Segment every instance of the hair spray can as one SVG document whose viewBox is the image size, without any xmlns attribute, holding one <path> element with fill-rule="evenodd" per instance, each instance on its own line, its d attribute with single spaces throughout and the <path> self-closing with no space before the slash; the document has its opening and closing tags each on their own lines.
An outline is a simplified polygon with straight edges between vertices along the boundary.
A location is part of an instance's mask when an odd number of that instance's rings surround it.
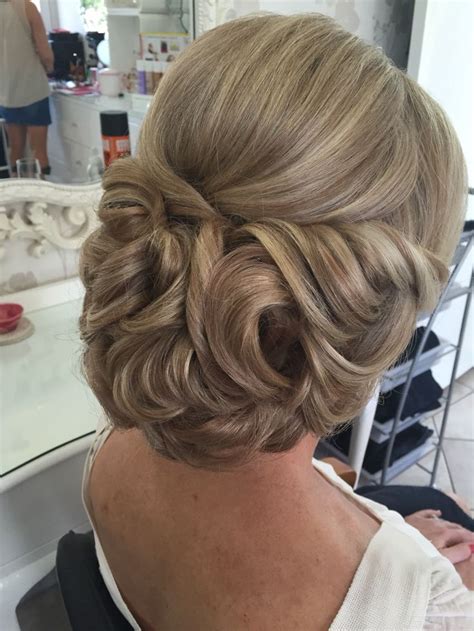
<svg viewBox="0 0 474 631">
<path fill-rule="evenodd" d="M 104 111 L 100 113 L 101 129 L 103 148 L 104 162 L 106 168 L 116 159 L 130 155 L 130 142 L 128 121 L 128 117 L 126 111 L 114 111 Z"/>
</svg>

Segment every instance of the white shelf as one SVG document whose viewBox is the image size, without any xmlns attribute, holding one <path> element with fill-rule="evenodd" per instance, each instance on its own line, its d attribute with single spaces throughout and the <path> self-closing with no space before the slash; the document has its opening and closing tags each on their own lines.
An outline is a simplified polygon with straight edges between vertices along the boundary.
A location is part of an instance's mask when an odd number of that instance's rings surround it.
<svg viewBox="0 0 474 631">
<path fill-rule="evenodd" d="M 471 290 L 469 286 L 463 286 L 458 283 L 454 283 L 450 290 L 448 292 L 444 299 L 440 309 L 440 313 L 448 309 L 451 301 L 459 297 L 467 295 Z M 419 325 L 429 318 L 431 314 L 430 312 L 423 312 L 417 319 L 417 324 Z"/>
<path fill-rule="evenodd" d="M 458 283 L 454 283 L 452 287 L 448 292 L 445 301 L 448 302 L 458 297 L 466 295 L 471 291 L 470 287 L 461 285 Z"/>
<path fill-rule="evenodd" d="M 437 448 L 437 444 L 434 438 L 430 436 L 424 444 L 398 459 L 387 469 L 386 483 L 399 475 L 404 471 L 414 465 L 419 461 Z M 379 483 L 382 471 L 380 470 L 375 473 L 370 473 L 364 469 L 362 469 L 363 476 L 369 481 Z"/>
<path fill-rule="evenodd" d="M 383 423 L 381 423 L 374 420 L 373 426 L 371 432 L 370 439 L 380 444 L 388 440 L 393 426 L 393 419 Z M 397 430 L 397 434 L 410 427 L 419 421 L 421 421 L 431 413 L 425 412 L 423 413 L 419 413 L 406 418 L 398 423 Z M 431 412 L 432 415 L 435 412 Z"/>
<path fill-rule="evenodd" d="M 425 443 L 416 448 L 404 456 L 398 459 L 388 468 L 386 480 L 387 482 L 400 474 L 407 469 L 416 464 L 423 458 L 436 449 L 438 444 L 437 440 L 434 436 L 430 436 Z M 348 456 L 343 452 L 339 450 L 336 446 L 328 441 L 324 441 L 324 448 L 340 460 L 350 465 Z M 380 479 L 382 471 L 380 470 L 374 473 L 369 473 L 366 469 L 362 468 L 361 473 L 368 482 L 380 483 Z"/>
<path fill-rule="evenodd" d="M 452 352 L 456 347 L 447 341 L 440 338 L 440 344 L 437 346 L 421 354 L 416 366 L 413 377 L 417 376 L 433 367 L 436 362 L 448 353 Z M 381 388 L 381 394 L 385 393 L 405 383 L 413 360 L 411 359 L 403 363 L 394 367 L 385 373 Z"/>
<path fill-rule="evenodd" d="M 107 8 L 107 17 L 111 16 L 122 17 L 138 17 L 139 13 L 138 7 L 126 7 L 122 8 L 119 7 L 115 8 Z"/>
</svg>

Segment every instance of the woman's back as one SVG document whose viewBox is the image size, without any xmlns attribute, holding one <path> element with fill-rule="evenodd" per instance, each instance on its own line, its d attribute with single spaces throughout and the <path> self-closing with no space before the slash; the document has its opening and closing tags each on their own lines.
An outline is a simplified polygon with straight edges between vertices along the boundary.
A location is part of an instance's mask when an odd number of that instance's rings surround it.
<svg viewBox="0 0 474 631">
<path fill-rule="evenodd" d="M 264 466 L 216 481 L 209 472 L 194 476 L 180 466 L 155 457 L 139 432 L 111 433 L 110 428 L 100 433 L 85 475 L 84 497 L 95 531 L 100 569 L 115 603 L 135 629 L 167 631 L 181 629 L 225 630 L 254 629 L 356 630 L 379 629 L 471 629 L 472 623 L 473 594 L 466 590 L 452 565 L 398 515 L 357 496 L 325 464 L 309 468 L 300 465 L 309 462 L 312 445 L 308 441 L 290 454 L 267 461 Z"/>
<path fill-rule="evenodd" d="M 279 457 L 268 456 L 275 461 L 257 471 L 225 475 L 213 485 L 214 478 L 208 473 L 188 472 L 179 465 L 156 458 L 139 432 L 113 433 L 99 453 L 91 480 L 91 506 L 105 554 L 117 584 L 145 629 L 175 630 L 180 629 L 327 629 L 338 612 L 364 554 L 379 525 L 375 518 L 349 502 L 311 466 L 311 456 L 306 459 L 308 472 L 299 471 L 294 480 Z M 123 467 L 133 473 L 124 480 Z"/>
</svg>

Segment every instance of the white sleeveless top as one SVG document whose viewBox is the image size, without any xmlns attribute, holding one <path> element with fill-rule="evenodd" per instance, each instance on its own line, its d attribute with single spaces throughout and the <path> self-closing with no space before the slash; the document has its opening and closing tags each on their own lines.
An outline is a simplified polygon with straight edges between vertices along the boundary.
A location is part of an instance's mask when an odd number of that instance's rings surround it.
<svg viewBox="0 0 474 631">
<path fill-rule="evenodd" d="M 23 107 L 48 97 L 50 93 L 47 76 L 36 51 L 32 36 L 30 25 L 25 12 L 25 0 L 0 0 L 0 106 L 7 107 Z"/>
<path fill-rule="evenodd" d="M 474 631 L 474 592 L 467 590 L 451 563 L 437 551 L 435 547 L 415 529 L 408 525 L 398 513 L 389 510 L 384 506 L 355 494 L 352 488 L 339 478 L 330 465 L 313 459 L 314 467 L 352 500 L 360 503 L 381 522 L 381 526 L 369 544 L 341 607 L 331 625 L 329 631 Z M 102 577 L 115 604 L 135 631 L 142 630 L 123 600 L 108 564 L 93 524 L 88 506 L 87 488 L 92 466 L 98 452 L 112 431 L 111 427 L 101 422 L 86 462 L 83 481 L 83 501 L 94 531 L 96 552 Z"/>
</svg>

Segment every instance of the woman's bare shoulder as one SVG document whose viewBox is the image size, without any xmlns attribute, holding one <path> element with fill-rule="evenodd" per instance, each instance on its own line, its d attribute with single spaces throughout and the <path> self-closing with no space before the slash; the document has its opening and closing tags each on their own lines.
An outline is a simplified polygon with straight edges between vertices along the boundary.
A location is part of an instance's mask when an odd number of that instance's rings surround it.
<svg viewBox="0 0 474 631">
<path fill-rule="evenodd" d="M 138 483 L 138 479 L 142 477 L 142 467 L 146 464 L 148 450 L 138 429 L 123 431 L 112 431 L 100 448 L 93 463 L 89 476 L 87 491 L 94 518 L 100 520 L 113 514 L 117 514 L 116 510 L 110 512 L 110 507 L 118 508 L 119 503 L 125 503 L 128 507 L 132 499 L 136 494 L 136 487 Z"/>
<path fill-rule="evenodd" d="M 31 0 L 27 0 L 25 3 L 25 12 L 28 19 L 30 23 L 37 21 L 38 17 L 41 19 L 41 16 L 36 6 Z"/>
</svg>

